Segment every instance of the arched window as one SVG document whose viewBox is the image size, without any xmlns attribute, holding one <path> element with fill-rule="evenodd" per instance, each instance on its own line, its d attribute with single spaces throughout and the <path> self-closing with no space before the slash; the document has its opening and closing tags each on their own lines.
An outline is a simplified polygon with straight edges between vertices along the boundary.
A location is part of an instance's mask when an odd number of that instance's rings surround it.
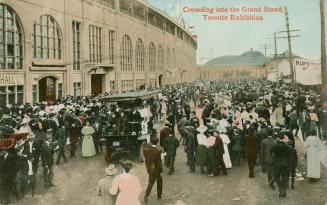
<svg viewBox="0 0 327 205">
<path fill-rule="evenodd" d="M 152 41 L 149 45 L 149 70 L 151 71 L 155 71 L 156 69 L 156 64 L 155 66 L 156 60 L 156 51 L 155 46 L 153 42 Z"/>
<path fill-rule="evenodd" d="M 61 59 L 62 55 L 62 37 L 60 29 L 58 24 L 54 18 L 52 16 L 48 15 L 43 15 L 34 23 L 33 34 L 33 57 L 35 58 L 54 59 Z"/>
<path fill-rule="evenodd" d="M 4 4 L 0 4 L 0 69 L 22 69 L 23 55 L 23 40 L 22 27 L 18 16 L 13 9 L 8 6 Z"/>
<path fill-rule="evenodd" d="M 121 43 L 120 52 L 121 62 L 120 60 L 121 66 L 121 70 L 124 71 L 132 71 L 132 51 L 133 51 L 132 47 L 132 43 L 130 38 L 128 35 L 124 35 Z"/>
<path fill-rule="evenodd" d="M 170 51 L 168 47 L 167 46 L 166 57 L 166 69 L 168 69 L 169 70 L 171 65 L 170 64 Z"/>
<path fill-rule="evenodd" d="M 142 40 L 140 39 L 138 39 L 136 43 L 135 57 L 136 65 L 136 71 L 144 71 L 144 45 Z"/>
<path fill-rule="evenodd" d="M 163 58 L 164 58 L 163 54 L 163 50 L 162 45 L 159 45 L 158 48 L 158 68 L 159 72 L 162 71 L 163 71 Z"/>
</svg>

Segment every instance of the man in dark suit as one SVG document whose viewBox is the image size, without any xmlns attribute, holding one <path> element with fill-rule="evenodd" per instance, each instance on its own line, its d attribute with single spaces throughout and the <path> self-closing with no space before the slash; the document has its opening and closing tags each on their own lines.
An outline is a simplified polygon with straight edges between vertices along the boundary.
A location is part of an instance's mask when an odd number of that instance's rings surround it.
<svg viewBox="0 0 327 205">
<path fill-rule="evenodd" d="M 155 137 L 151 139 L 151 147 L 150 147 L 144 151 L 145 161 L 147 170 L 149 177 L 149 183 L 146 190 L 144 198 L 144 201 L 146 202 L 149 200 L 147 199 L 150 194 L 153 185 L 157 180 L 157 198 L 161 200 L 162 190 L 162 175 L 161 177 L 162 169 L 161 150 L 157 149 L 158 138 L 156 137 Z"/>
<path fill-rule="evenodd" d="M 215 156 L 216 154 L 214 165 L 214 174 L 215 176 L 219 176 L 220 174 L 220 170 L 222 170 L 223 174 L 226 175 L 227 175 L 227 170 L 225 164 L 223 160 L 223 156 L 225 152 L 224 149 L 223 141 L 222 140 L 219 136 L 219 135 L 218 131 L 214 131 L 213 134 L 213 135 L 216 139 L 215 141 L 215 145 L 214 145 L 216 149 L 215 149 L 216 151 Z"/>
<path fill-rule="evenodd" d="M 68 132 L 66 128 L 65 127 L 64 122 L 60 120 L 59 123 L 59 125 L 57 133 L 57 140 L 59 147 L 59 152 L 57 156 L 56 164 L 58 165 L 60 162 L 61 158 L 63 158 L 66 163 L 67 161 L 67 159 L 65 153 L 65 149 L 67 142 L 67 138 Z"/>
<path fill-rule="evenodd" d="M 53 174 L 54 155 L 54 149 L 55 147 L 53 143 L 52 142 L 52 135 L 50 129 L 47 134 L 47 138 L 45 142 L 42 145 L 41 150 L 41 154 L 42 164 L 44 172 L 44 182 L 45 188 L 49 188 L 52 186 L 56 186 L 53 184 L 53 180 L 54 172 Z"/>
<path fill-rule="evenodd" d="M 254 134 L 255 128 L 252 126 L 250 126 L 248 135 L 245 138 L 245 150 L 249 168 L 249 178 L 254 178 L 254 168 L 257 156 L 258 150 L 258 141 Z"/>
<path fill-rule="evenodd" d="M 10 202 L 10 196 L 13 192 L 15 190 L 15 186 L 14 182 L 16 177 L 17 169 L 16 158 L 14 152 L 11 150 L 4 150 L 2 156 L 0 156 L 0 174 L 1 180 L 0 178 L 1 185 L 0 183 L 1 189 L 1 195 L 3 199 L 2 203 L 6 205 L 11 203 Z"/>
<path fill-rule="evenodd" d="M 19 199 L 23 198 L 26 191 L 27 186 L 28 174 L 29 169 L 28 160 L 29 160 L 33 157 L 32 156 L 29 152 L 24 145 L 25 141 L 21 140 L 19 140 L 16 144 L 15 148 L 17 152 L 17 171 L 16 184 L 17 198 Z"/>
<path fill-rule="evenodd" d="M 40 139 L 36 140 L 36 136 L 32 133 L 31 133 L 27 136 L 27 140 L 28 140 L 25 144 L 25 148 L 29 155 L 31 155 L 28 160 L 29 166 L 28 175 L 28 179 L 32 195 L 34 195 L 35 186 L 36 182 L 36 177 L 39 159 L 40 158 L 42 141 Z"/>
<path fill-rule="evenodd" d="M 93 127 L 94 131 L 95 131 L 93 135 L 94 147 L 95 145 L 96 153 L 98 154 L 103 152 L 102 148 L 102 144 L 100 140 L 102 137 L 102 124 L 98 121 L 100 120 L 96 119 L 92 127 Z"/>
<path fill-rule="evenodd" d="M 142 118 L 140 112 L 135 109 L 137 108 L 132 108 L 132 110 L 129 114 L 128 116 L 129 130 L 131 132 L 136 132 L 138 135 L 141 130 L 142 130 L 141 126 Z"/>
</svg>

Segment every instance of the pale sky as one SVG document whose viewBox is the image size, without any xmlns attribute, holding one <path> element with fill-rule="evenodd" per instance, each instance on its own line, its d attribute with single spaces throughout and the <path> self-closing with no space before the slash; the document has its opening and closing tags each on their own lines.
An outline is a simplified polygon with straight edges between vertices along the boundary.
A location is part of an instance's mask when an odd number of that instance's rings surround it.
<svg viewBox="0 0 327 205">
<path fill-rule="evenodd" d="M 264 53 L 264 49 L 261 49 L 261 45 L 267 44 L 271 49 L 267 49 L 267 55 L 273 55 L 274 51 L 273 33 L 286 30 L 285 13 L 251 13 L 264 17 L 264 21 L 204 21 L 203 16 L 204 13 L 188 13 L 182 12 L 182 16 L 188 26 L 195 26 L 193 33 L 198 35 L 198 42 L 197 59 L 198 63 L 202 63 L 204 57 L 206 62 L 212 58 L 224 55 L 239 55 L 251 49 L 258 50 Z M 180 15 L 180 1 L 183 9 L 183 7 L 199 8 L 204 7 L 210 8 L 213 7 L 223 7 L 227 8 L 232 7 L 281 7 L 288 6 L 289 15 L 290 29 L 299 29 L 299 32 L 293 32 L 292 35 L 301 35 L 301 37 L 292 39 L 292 47 L 293 53 L 308 59 L 320 59 L 320 13 L 319 0 L 146 0 L 153 6 L 167 12 L 171 16 L 175 18 Z M 277 52 L 281 53 L 288 49 L 287 39 L 277 39 Z M 230 13 L 215 13 L 210 15 L 220 15 L 222 14 L 230 16 Z M 287 33 L 281 33 L 276 37 L 286 37 Z M 327 5 L 326 7 L 326 15 L 327 13 Z"/>
</svg>

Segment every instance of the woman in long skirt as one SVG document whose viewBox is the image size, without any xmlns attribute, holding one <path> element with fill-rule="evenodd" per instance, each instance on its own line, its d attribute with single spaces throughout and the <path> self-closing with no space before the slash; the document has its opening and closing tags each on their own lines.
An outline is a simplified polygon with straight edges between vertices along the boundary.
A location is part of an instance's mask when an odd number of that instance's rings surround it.
<svg viewBox="0 0 327 205">
<path fill-rule="evenodd" d="M 84 127 L 83 128 L 81 132 L 83 136 L 82 147 L 82 156 L 85 157 L 91 157 L 96 155 L 96 152 L 92 135 L 95 132 L 92 126 L 91 127 L 89 122 L 86 122 L 86 126 Z"/>
</svg>

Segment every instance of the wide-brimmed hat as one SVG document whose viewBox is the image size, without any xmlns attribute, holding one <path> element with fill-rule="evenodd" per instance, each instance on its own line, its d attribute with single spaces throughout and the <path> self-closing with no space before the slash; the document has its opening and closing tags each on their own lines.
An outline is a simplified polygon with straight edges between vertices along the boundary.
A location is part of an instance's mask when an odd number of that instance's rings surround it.
<svg viewBox="0 0 327 205">
<path fill-rule="evenodd" d="M 28 132 L 27 139 L 31 139 L 35 138 L 35 137 L 34 133 L 30 132 L 29 134 Z"/>
<path fill-rule="evenodd" d="M 22 138 L 21 140 L 17 141 L 15 147 L 13 148 L 17 149 L 23 146 L 25 142 Z"/>
<path fill-rule="evenodd" d="M 207 127 L 203 125 L 201 126 L 196 129 L 199 133 L 203 133 L 207 131 Z"/>
<path fill-rule="evenodd" d="M 110 164 L 109 166 L 104 169 L 105 173 L 110 176 L 115 175 L 117 172 L 117 170 L 114 164 Z"/>
<path fill-rule="evenodd" d="M 26 118 L 24 118 L 21 123 L 23 126 L 23 124 L 27 124 L 28 123 L 28 119 Z"/>
</svg>

